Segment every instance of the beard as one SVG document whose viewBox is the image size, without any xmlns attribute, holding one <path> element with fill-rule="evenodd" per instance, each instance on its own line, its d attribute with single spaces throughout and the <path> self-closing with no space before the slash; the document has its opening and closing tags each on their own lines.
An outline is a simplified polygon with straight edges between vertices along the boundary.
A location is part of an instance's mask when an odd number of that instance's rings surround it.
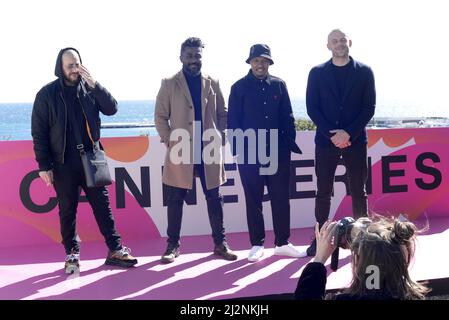
<svg viewBox="0 0 449 320">
<path fill-rule="evenodd" d="M 349 48 L 340 48 L 333 51 L 333 56 L 336 57 L 340 58 L 345 57 L 349 55 Z"/>
<path fill-rule="evenodd" d="M 74 86 L 78 84 L 80 80 L 80 75 L 78 74 L 73 73 L 68 75 L 64 73 L 64 76 L 63 76 L 65 84 L 70 86 Z"/>
<path fill-rule="evenodd" d="M 202 64 L 200 63 L 194 63 L 186 65 L 185 66 L 184 70 L 189 74 L 193 76 L 199 75 L 201 71 Z"/>
</svg>

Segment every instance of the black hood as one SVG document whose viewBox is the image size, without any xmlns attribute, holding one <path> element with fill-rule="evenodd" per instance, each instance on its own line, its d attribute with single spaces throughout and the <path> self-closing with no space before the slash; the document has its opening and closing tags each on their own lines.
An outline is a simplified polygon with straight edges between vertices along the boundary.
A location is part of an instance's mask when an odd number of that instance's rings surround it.
<svg viewBox="0 0 449 320">
<path fill-rule="evenodd" d="M 62 62 L 62 56 L 65 51 L 70 50 L 71 50 L 75 51 L 78 55 L 80 60 L 80 63 L 82 63 L 81 57 L 77 49 L 76 49 L 72 47 L 66 47 L 68 48 L 61 49 L 59 53 L 56 61 L 55 70 L 54 74 L 59 78 L 63 79 Z"/>
</svg>

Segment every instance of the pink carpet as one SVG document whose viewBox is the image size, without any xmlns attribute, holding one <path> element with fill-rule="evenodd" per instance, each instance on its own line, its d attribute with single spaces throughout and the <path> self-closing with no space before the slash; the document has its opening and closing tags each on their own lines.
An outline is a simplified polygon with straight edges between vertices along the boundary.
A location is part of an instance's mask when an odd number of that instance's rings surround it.
<svg viewBox="0 0 449 320">
<path fill-rule="evenodd" d="M 62 245 L 28 246 L 0 248 L 0 299 L 89 299 L 102 299 L 195 300 L 227 299 L 292 293 L 296 286 L 297 280 L 303 267 L 309 262 L 310 258 L 295 259 L 273 255 L 273 232 L 267 232 L 266 247 L 263 259 L 256 263 L 249 263 L 246 258 L 250 246 L 247 233 L 228 234 L 228 242 L 238 255 L 239 259 L 233 262 L 225 261 L 212 255 L 213 243 L 210 236 L 187 236 L 182 238 L 181 255 L 174 263 L 166 265 L 159 264 L 159 259 L 166 246 L 165 239 L 155 239 L 125 242 L 133 250 L 133 254 L 139 259 L 138 265 L 131 269 L 122 269 L 103 265 L 107 249 L 104 243 L 94 242 L 81 242 L 81 274 L 68 276 L 62 271 L 64 254 Z M 449 218 L 430 220 L 430 229 L 426 234 L 419 236 L 416 258 L 410 272 L 415 280 L 443 278 L 449 278 L 449 252 L 446 247 L 449 242 Z M 327 289 L 333 289 L 347 286 L 351 276 L 348 251 L 340 251 L 340 269 L 336 272 L 329 271 Z M 312 236 L 312 228 L 292 230 L 291 241 L 296 246 L 307 246 Z"/>
</svg>

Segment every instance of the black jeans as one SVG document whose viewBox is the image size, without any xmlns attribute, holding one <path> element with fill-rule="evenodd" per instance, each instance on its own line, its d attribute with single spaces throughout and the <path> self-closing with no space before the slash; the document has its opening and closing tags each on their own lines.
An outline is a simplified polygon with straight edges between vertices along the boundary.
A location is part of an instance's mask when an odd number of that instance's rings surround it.
<svg viewBox="0 0 449 320">
<path fill-rule="evenodd" d="M 200 179 L 202 187 L 206 200 L 209 219 L 212 231 L 212 237 L 215 245 L 219 245 L 226 241 L 225 236 L 225 231 L 223 223 L 223 199 L 219 192 L 219 187 L 207 190 L 205 181 L 204 168 L 202 165 L 195 165 L 195 169 Z M 165 185 L 167 196 L 167 217 L 168 221 L 167 234 L 168 238 L 167 241 L 170 246 L 175 247 L 180 246 L 180 234 L 183 210 L 183 203 L 188 191 L 188 189 Z M 195 183 L 195 177 L 193 177 L 194 181 Z"/>
<path fill-rule="evenodd" d="M 109 195 L 106 187 L 92 188 L 87 188 L 85 181 L 81 161 L 78 155 L 74 155 L 73 159 L 61 165 L 56 165 L 54 169 L 54 187 L 56 191 L 59 206 L 60 228 L 62 238 L 62 242 L 65 248 L 66 254 L 73 252 L 79 252 L 79 244 L 77 239 L 76 224 L 76 214 L 81 188 L 84 190 L 87 199 L 93 211 L 98 226 L 105 240 L 107 247 L 112 251 L 121 249 L 121 239 L 115 228 L 115 223 L 110 206 Z"/>
<path fill-rule="evenodd" d="M 317 193 L 315 203 L 315 217 L 320 226 L 327 220 L 329 216 L 336 169 L 341 157 L 346 168 L 347 182 L 349 192 L 352 198 L 352 205 L 353 217 L 356 219 L 363 216 L 367 216 L 368 210 L 366 187 L 368 169 L 367 154 L 367 144 L 357 144 L 342 149 L 335 147 L 325 147 L 315 146 L 315 170 L 317 178 Z"/>
<path fill-rule="evenodd" d="M 265 235 L 264 219 L 262 209 L 263 194 L 265 185 L 267 186 L 272 212 L 273 226 L 275 237 L 275 246 L 287 245 L 290 234 L 290 205 L 289 198 L 290 162 L 290 158 L 287 159 L 280 159 L 277 172 L 273 175 L 260 175 L 259 171 L 260 165 L 256 164 L 238 164 L 239 172 L 244 190 L 246 205 L 247 220 L 251 246 L 260 246 L 264 245 Z"/>
</svg>

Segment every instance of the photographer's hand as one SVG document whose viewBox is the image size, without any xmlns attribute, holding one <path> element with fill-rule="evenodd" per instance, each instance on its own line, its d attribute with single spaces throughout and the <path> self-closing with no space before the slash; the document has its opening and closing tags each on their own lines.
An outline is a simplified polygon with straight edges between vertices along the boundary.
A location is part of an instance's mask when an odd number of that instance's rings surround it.
<svg viewBox="0 0 449 320">
<path fill-rule="evenodd" d="M 315 235 L 317 243 L 317 246 L 315 258 L 314 257 L 313 262 L 319 262 L 324 264 L 331 255 L 336 247 L 335 242 L 335 234 L 337 222 L 326 221 L 320 230 L 318 222 L 315 227 Z"/>
</svg>

